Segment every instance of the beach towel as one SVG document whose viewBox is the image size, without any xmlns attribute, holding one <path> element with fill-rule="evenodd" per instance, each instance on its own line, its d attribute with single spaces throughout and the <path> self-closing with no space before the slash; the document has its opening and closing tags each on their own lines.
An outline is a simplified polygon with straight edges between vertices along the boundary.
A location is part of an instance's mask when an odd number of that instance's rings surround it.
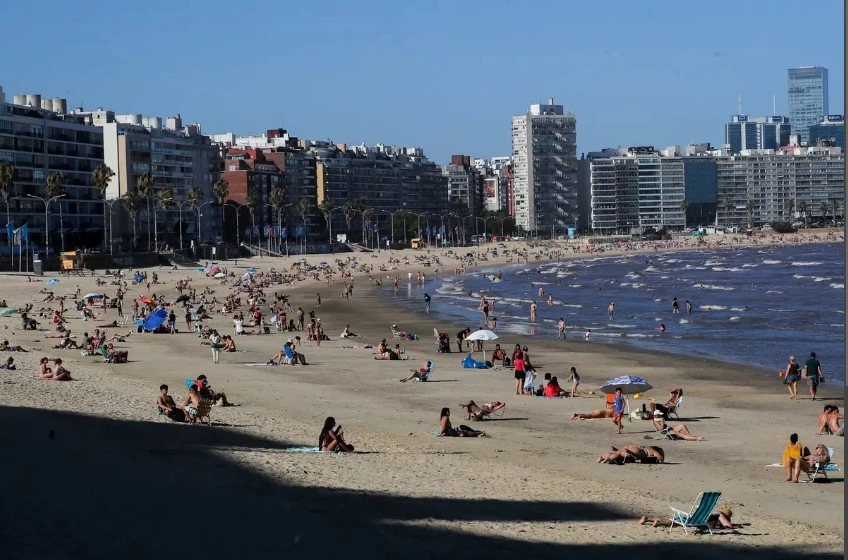
<svg viewBox="0 0 848 560">
<path fill-rule="evenodd" d="M 318 447 L 294 447 L 292 448 L 286 448 L 284 452 L 310 453 L 323 453 Z"/>
<path fill-rule="evenodd" d="M 484 362 L 479 362 L 474 359 L 470 353 L 461 362 L 462 367 L 466 369 L 486 369 L 488 365 Z"/>
<path fill-rule="evenodd" d="M 269 363 L 260 363 L 257 362 L 253 363 L 245 363 L 244 365 L 251 367 L 277 367 L 277 364 Z"/>
</svg>

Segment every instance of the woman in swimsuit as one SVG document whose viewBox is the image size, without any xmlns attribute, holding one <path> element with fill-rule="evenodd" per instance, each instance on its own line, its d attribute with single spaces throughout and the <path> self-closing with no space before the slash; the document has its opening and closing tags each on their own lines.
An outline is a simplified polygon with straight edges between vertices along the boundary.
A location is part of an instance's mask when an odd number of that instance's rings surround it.
<svg viewBox="0 0 848 560">
<path fill-rule="evenodd" d="M 440 431 L 439 436 L 450 437 L 484 437 L 486 433 L 461 424 L 458 428 L 453 428 L 450 421 L 450 409 L 446 407 L 441 410 L 440 419 Z"/>
<path fill-rule="evenodd" d="M 319 437 L 319 450 L 323 451 L 342 452 L 350 452 L 354 451 L 354 447 L 343 440 L 343 431 L 341 425 L 337 426 L 334 417 L 327 417 Z"/>
</svg>

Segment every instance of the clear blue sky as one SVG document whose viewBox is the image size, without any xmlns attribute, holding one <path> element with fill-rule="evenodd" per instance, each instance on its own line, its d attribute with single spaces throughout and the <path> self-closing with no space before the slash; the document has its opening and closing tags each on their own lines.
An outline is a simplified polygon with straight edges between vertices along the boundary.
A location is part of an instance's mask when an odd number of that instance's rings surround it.
<svg viewBox="0 0 848 560">
<path fill-rule="evenodd" d="M 787 68 L 815 64 L 830 70 L 830 113 L 844 113 L 844 48 L 843 3 L 837 0 L 806 2 L 755 0 L 664 3 L 615 1 L 525 3 L 505 0 L 307 1 L 238 2 L 215 0 L 85 1 L 4 2 L 0 24 L 0 47 L 6 55 L 0 81 L 7 94 L 37 93 L 93 108 L 101 105 L 122 113 L 168 116 L 180 112 L 186 122 L 200 121 L 205 133 L 234 132 L 247 135 L 282 126 L 301 138 L 420 146 L 440 164 L 456 153 L 486 157 L 511 153 L 511 116 L 525 112 L 528 105 L 553 97 L 578 117 L 578 153 L 609 146 L 686 144 L 691 141 L 723 142 L 723 125 L 737 108 L 737 95 L 742 95 L 744 113 L 770 114 L 775 93 L 778 113 L 787 114 Z"/>
</svg>

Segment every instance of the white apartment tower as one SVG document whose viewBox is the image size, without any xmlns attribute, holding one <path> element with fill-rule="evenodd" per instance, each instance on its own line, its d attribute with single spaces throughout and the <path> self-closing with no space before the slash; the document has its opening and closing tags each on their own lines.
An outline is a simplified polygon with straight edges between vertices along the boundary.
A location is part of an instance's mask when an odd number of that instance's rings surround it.
<svg viewBox="0 0 848 560">
<path fill-rule="evenodd" d="M 512 140 L 514 167 L 515 216 L 517 225 L 525 230 L 543 234 L 553 231 L 562 234 L 566 228 L 577 226 L 578 213 L 577 198 L 576 116 L 571 113 L 565 114 L 562 105 L 556 105 L 551 97 L 547 104 L 532 104 L 527 114 L 512 117 Z"/>
</svg>

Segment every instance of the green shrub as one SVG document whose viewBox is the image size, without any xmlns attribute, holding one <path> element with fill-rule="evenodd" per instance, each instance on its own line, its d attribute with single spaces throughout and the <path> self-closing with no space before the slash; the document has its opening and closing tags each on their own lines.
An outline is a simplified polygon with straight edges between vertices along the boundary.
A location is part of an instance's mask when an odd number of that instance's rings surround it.
<svg viewBox="0 0 848 560">
<path fill-rule="evenodd" d="M 787 221 L 771 221 L 770 225 L 772 229 L 775 233 L 793 233 L 797 230 Z"/>
</svg>

